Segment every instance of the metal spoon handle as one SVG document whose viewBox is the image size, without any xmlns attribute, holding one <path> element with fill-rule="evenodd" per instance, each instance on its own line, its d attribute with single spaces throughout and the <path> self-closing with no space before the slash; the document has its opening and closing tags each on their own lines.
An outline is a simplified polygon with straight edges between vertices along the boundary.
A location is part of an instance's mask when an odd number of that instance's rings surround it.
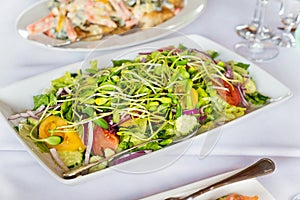
<svg viewBox="0 0 300 200">
<path fill-rule="evenodd" d="M 78 37 L 75 41 L 65 40 L 54 44 L 50 44 L 49 46 L 56 47 L 62 47 L 73 44 L 74 43 L 75 43 L 86 40 L 99 40 L 101 36 L 102 38 L 103 34 L 93 34 L 95 35 L 90 35 L 82 37 Z M 95 38 L 100 37 L 97 39 Z"/>
<path fill-rule="evenodd" d="M 192 199 L 200 195 L 217 188 L 236 182 L 261 176 L 271 173 L 275 170 L 275 163 L 270 159 L 266 158 L 262 158 L 255 163 L 251 165 L 237 173 L 231 176 L 213 184 L 205 188 L 199 190 L 187 196 L 176 198 L 178 197 L 170 198 L 166 198 L 169 200 L 185 200 Z"/>
</svg>

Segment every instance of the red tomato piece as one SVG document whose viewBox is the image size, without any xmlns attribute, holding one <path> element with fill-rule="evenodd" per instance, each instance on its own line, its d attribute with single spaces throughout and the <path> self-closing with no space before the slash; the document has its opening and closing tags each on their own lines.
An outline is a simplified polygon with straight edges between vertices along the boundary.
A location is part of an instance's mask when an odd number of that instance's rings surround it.
<svg viewBox="0 0 300 200">
<path fill-rule="evenodd" d="M 221 83 L 224 88 L 225 89 L 217 89 L 218 94 L 220 95 L 222 99 L 226 101 L 228 104 L 236 106 L 240 103 L 241 103 L 241 97 L 238 90 L 236 86 L 228 83 L 228 82 L 221 80 Z"/>
<path fill-rule="evenodd" d="M 119 142 L 119 140 L 117 136 L 102 128 L 100 126 L 96 126 L 93 133 L 93 140 L 92 149 L 95 155 L 104 156 L 103 153 L 106 148 L 108 148 L 114 151 L 117 149 Z"/>
</svg>

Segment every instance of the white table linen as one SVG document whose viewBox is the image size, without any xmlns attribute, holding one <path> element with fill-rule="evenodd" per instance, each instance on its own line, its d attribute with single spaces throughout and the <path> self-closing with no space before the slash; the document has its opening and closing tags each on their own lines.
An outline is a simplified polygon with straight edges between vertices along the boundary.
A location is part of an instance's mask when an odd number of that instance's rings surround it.
<svg viewBox="0 0 300 200">
<path fill-rule="evenodd" d="M 204 157 L 200 157 L 200 150 L 196 142 L 174 163 L 157 171 L 141 174 L 127 173 L 112 171 L 95 180 L 73 186 L 65 185 L 57 181 L 41 167 L 8 130 L 4 122 L 0 121 L 0 199 L 12 200 L 23 199 L 107 199 L 137 199 L 218 174 L 243 167 L 262 157 L 268 157 L 276 161 L 277 169 L 273 174 L 258 179 L 269 192 L 278 200 L 288 200 L 300 191 L 300 120 L 299 116 L 300 94 L 300 46 L 293 48 L 280 48 L 280 55 L 272 61 L 257 64 L 288 87 L 294 93 L 292 98 L 271 108 L 252 116 L 233 125 L 222 128 L 218 139 L 213 149 Z M 82 60 L 86 57 L 87 53 L 58 51 L 40 48 L 29 43 L 20 37 L 16 31 L 15 23 L 19 14 L 25 9 L 36 1 L 32 0 L 22 1 L 13 0 L 0 2 L 0 23 L 1 27 L 0 48 L 0 88 L 25 78 Z M 180 31 L 184 33 L 200 34 L 232 50 L 234 44 L 242 40 L 236 34 L 234 29 L 236 25 L 249 22 L 253 14 L 255 0 L 208 0 L 205 10 L 198 19 Z M 271 0 L 267 8 L 266 23 L 274 30 L 280 23 L 276 10 L 278 10 L 278 1 Z"/>
</svg>

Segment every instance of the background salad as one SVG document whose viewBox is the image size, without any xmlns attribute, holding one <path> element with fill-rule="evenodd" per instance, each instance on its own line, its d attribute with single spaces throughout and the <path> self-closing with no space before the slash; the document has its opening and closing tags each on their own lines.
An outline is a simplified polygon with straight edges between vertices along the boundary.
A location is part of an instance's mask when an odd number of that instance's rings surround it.
<svg viewBox="0 0 300 200">
<path fill-rule="evenodd" d="M 136 28 L 141 28 L 141 29 L 153 27 L 160 24 L 178 14 L 184 7 L 184 0 L 99 0 L 49 0 L 48 2 L 49 14 L 28 25 L 26 28 L 29 35 L 38 34 L 44 34 L 50 37 L 64 40 L 75 41 L 78 39 L 86 39 L 93 40 L 100 39 L 104 36 L 114 34 L 120 34 Z"/>
</svg>

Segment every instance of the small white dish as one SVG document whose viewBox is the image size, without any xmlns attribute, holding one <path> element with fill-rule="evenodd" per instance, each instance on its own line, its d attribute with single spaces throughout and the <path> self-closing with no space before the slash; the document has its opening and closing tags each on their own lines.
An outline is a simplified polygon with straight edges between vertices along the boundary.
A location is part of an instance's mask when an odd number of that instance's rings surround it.
<svg viewBox="0 0 300 200">
<path fill-rule="evenodd" d="M 45 16 L 49 13 L 47 6 L 47 1 L 41 1 L 37 3 L 30 7 L 22 13 L 19 17 L 17 21 L 17 30 L 20 35 L 25 39 L 41 47 L 45 47 L 58 50 L 69 51 L 80 51 L 103 50 L 109 50 L 118 49 L 140 44 L 158 39 L 170 34 L 180 29 L 189 24 L 197 18 L 203 11 L 206 5 L 206 0 L 185 0 L 185 5 L 181 12 L 179 12 L 176 16 L 155 27 L 140 31 L 120 36 L 117 35 L 109 36 L 100 40 L 94 41 L 82 41 L 71 44 L 66 46 L 60 47 L 53 47 L 50 45 L 59 41 L 42 34 L 28 35 L 26 28 L 26 26 L 38 20 Z"/>
<path fill-rule="evenodd" d="M 241 195 L 250 196 L 258 196 L 258 200 L 275 200 L 275 198 L 261 185 L 257 179 L 249 179 L 247 180 L 238 182 L 231 184 L 218 188 L 199 196 L 194 200 L 215 200 L 226 195 L 236 193 Z M 198 190 L 223 179 L 227 177 L 236 172 L 236 170 L 230 172 L 219 175 L 202 180 L 186 185 L 173 189 L 163 192 L 141 199 L 142 200 L 162 200 L 168 197 L 179 196 L 184 196 L 192 193 L 198 191 Z"/>
</svg>

